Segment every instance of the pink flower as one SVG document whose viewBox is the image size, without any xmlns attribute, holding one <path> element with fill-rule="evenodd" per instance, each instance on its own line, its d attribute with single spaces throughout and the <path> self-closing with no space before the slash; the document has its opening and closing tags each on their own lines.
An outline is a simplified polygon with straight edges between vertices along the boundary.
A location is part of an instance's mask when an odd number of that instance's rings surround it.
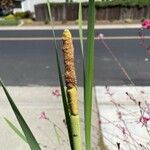
<svg viewBox="0 0 150 150">
<path fill-rule="evenodd" d="M 142 27 L 148 29 L 150 29 L 150 19 L 145 19 L 142 23 Z"/>
<path fill-rule="evenodd" d="M 60 91 L 57 89 L 53 91 L 52 94 L 52 95 L 57 97 L 57 99 L 60 95 L 61 97 Z"/>
<path fill-rule="evenodd" d="M 50 119 L 47 117 L 45 112 L 41 112 L 39 119 L 43 119 L 48 120 Z"/>
<path fill-rule="evenodd" d="M 147 117 L 141 116 L 139 120 L 139 123 L 140 121 L 143 125 L 147 125 L 147 122 L 150 121 L 150 117 Z"/>
</svg>

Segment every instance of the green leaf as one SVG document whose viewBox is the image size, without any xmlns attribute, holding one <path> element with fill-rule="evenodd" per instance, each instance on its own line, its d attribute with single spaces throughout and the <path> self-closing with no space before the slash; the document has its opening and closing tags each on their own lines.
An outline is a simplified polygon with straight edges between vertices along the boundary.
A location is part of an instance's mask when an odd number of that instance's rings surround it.
<svg viewBox="0 0 150 150">
<path fill-rule="evenodd" d="M 31 131 L 24 119 L 20 112 L 15 104 L 13 100 L 9 94 L 5 86 L 1 80 L 0 79 L 0 83 L 6 95 L 8 100 L 15 115 L 23 131 L 27 141 L 29 145 L 31 150 L 41 150 L 40 147 Z"/>
<path fill-rule="evenodd" d="M 28 143 L 26 139 L 26 138 L 16 126 L 10 121 L 8 119 L 4 117 L 4 118 L 6 122 L 13 131 L 25 142 Z"/>
<path fill-rule="evenodd" d="M 88 17 L 88 26 L 87 43 L 86 61 L 85 72 L 85 91 L 84 108 L 85 126 L 85 136 L 86 146 L 86 150 L 91 150 L 91 125 L 92 107 L 92 89 L 93 85 L 94 67 L 94 32 L 95 14 L 95 1 L 93 0 L 89 0 Z"/>
<path fill-rule="evenodd" d="M 51 1 L 47 0 L 47 4 L 49 15 L 52 28 L 53 35 L 54 39 L 55 52 L 56 56 L 57 65 L 59 80 L 61 89 L 62 97 L 63 105 L 65 116 L 67 126 L 69 138 L 71 149 L 73 150 L 73 138 L 72 140 L 73 135 L 72 137 L 71 123 L 69 111 L 68 102 L 66 95 L 65 89 L 64 86 L 64 82 L 62 77 L 62 73 L 60 65 L 60 61 L 58 53 L 58 50 L 56 38 L 55 34 L 54 25 L 51 12 L 50 2 Z"/>
<path fill-rule="evenodd" d="M 80 44 L 82 55 L 83 70 L 83 85 L 85 85 L 85 68 L 84 55 L 84 50 L 83 39 L 83 35 L 82 22 L 82 0 L 80 0 L 79 5 L 78 19 L 79 30 Z"/>
<path fill-rule="evenodd" d="M 57 127 L 54 123 L 53 126 L 57 140 L 59 145 L 61 145 L 61 141 L 60 140 L 61 138 L 57 130 Z"/>
<path fill-rule="evenodd" d="M 82 54 L 83 60 L 84 58 L 84 51 L 83 40 L 83 36 L 82 23 L 82 5 L 81 0 L 80 0 L 79 5 L 78 19 L 79 31 L 80 43 Z"/>
</svg>

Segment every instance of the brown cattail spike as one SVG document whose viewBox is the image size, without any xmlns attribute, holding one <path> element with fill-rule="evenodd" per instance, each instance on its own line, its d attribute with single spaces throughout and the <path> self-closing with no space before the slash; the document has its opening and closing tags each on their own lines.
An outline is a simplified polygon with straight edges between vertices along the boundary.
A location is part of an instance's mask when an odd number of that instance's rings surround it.
<svg viewBox="0 0 150 150">
<path fill-rule="evenodd" d="M 65 29 L 63 33 L 63 53 L 64 57 L 65 73 L 65 80 L 67 88 L 70 89 L 75 86 L 77 85 L 76 78 L 75 70 L 74 61 L 74 50 L 73 45 L 72 36 L 69 30 L 67 29 Z"/>
<path fill-rule="evenodd" d="M 70 106 L 70 110 L 72 115 L 77 115 L 78 113 L 78 104 L 77 87 L 76 78 L 74 62 L 74 50 L 73 45 L 72 36 L 69 30 L 67 29 L 65 29 L 63 33 L 63 53 L 64 57 L 65 73 L 65 79 L 67 90 L 68 101 Z"/>
<path fill-rule="evenodd" d="M 65 73 L 65 80 L 67 89 L 67 95 L 69 107 L 70 113 L 69 117 L 70 117 L 71 128 L 72 136 L 73 149 L 75 150 L 79 150 L 83 149 L 81 147 L 82 144 L 81 140 L 80 123 L 79 111 L 78 104 L 77 86 L 76 79 L 75 69 L 74 62 L 74 50 L 73 45 L 72 36 L 69 30 L 67 28 L 63 33 L 63 53 L 64 57 Z"/>
</svg>

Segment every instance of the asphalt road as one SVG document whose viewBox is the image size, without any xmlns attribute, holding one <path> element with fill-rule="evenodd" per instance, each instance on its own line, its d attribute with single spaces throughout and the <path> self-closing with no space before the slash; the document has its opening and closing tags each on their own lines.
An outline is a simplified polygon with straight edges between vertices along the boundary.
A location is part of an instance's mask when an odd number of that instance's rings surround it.
<svg viewBox="0 0 150 150">
<path fill-rule="evenodd" d="M 59 86 L 56 63 L 54 44 L 52 35 L 52 31 L 44 30 L 16 30 L 10 31 L 4 30 L 0 30 L 0 75 L 2 79 L 6 85 L 15 86 L 27 86 L 31 85 L 48 86 Z M 142 85 L 146 86 L 150 85 L 150 61 L 145 61 L 145 58 L 150 59 L 149 53 L 140 45 L 140 41 L 138 37 L 138 33 L 139 29 L 99 29 L 95 30 L 95 36 L 102 32 L 106 38 L 106 42 L 111 48 L 113 53 L 118 59 L 123 68 L 124 68 L 136 86 L 137 85 Z M 122 71 L 119 66 L 114 60 L 108 51 L 103 45 L 100 40 L 95 39 L 95 74 L 94 85 L 129 85 L 130 82 L 126 76 Z M 78 37 L 78 30 L 72 30 L 73 36 L 77 38 L 74 40 L 76 63 L 78 80 L 78 84 L 82 87 L 82 61 L 80 47 L 80 43 Z M 61 53 L 62 41 L 58 38 L 57 42 L 60 56 L 61 58 Z M 56 30 L 56 36 L 61 38 L 62 30 Z M 145 30 L 143 35 L 150 36 L 150 31 Z M 150 39 L 149 36 L 146 40 L 146 44 L 150 43 Z M 84 45 L 86 50 L 86 40 L 84 40 Z M 86 37 L 86 30 L 84 30 L 84 37 Z M 62 68 L 63 66 L 63 60 L 61 59 Z"/>
<path fill-rule="evenodd" d="M 30 37 L 53 37 L 53 35 L 52 30 L 0 30 L 0 37 Z M 97 34 L 102 33 L 106 36 L 138 36 L 139 29 L 137 28 L 130 28 L 126 29 L 95 29 L 95 35 L 99 35 Z M 56 29 L 55 31 L 56 37 L 61 37 L 63 30 L 61 29 Z M 71 30 L 73 36 L 75 37 L 79 37 L 79 31 L 77 30 Z M 148 36 L 150 35 L 150 31 L 146 30 L 143 30 L 144 35 Z M 83 32 L 83 36 L 85 37 L 87 36 L 87 32 L 84 28 Z"/>
</svg>

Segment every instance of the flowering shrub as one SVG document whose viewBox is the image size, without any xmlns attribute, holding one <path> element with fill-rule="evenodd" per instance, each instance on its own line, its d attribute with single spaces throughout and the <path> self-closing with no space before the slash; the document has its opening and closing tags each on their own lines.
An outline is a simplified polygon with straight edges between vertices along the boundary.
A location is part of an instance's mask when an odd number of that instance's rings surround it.
<svg viewBox="0 0 150 150">
<path fill-rule="evenodd" d="M 143 30 L 146 29 L 150 29 L 150 19 L 146 19 L 142 22 L 142 26 L 140 30 L 139 29 L 139 34 L 140 42 L 141 46 L 145 49 L 150 53 L 150 46 L 145 42 L 145 38 L 143 34 Z"/>
<path fill-rule="evenodd" d="M 150 135 L 150 105 L 148 102 L 148 95 L 149 93 L 143 89 L 138 87 L 135 87 L 135 85 L 127 71 L 116 56 L 115 55 L 110 47 L 106 43 L 104 35 L 101 32 L 97 37 L 97 39 L 101 41 L 101 43 L 104 47 L 111 55 L 114 60 L 120 69 L 128 79 L 133 87 L 128 87 L 126 88 L 129 90 L 120 91 L 125 88 L 124 87 L 113 90 L 117 87 L 112 87 L 106 86 L 103 94 L 102 89 L 100 89 L 102 97 L 99 97 L 99 99 L 103 99 L 106 98 L 112 105 L 107 106 L 104 104 L 103 106 L 99 106 L 100 108 L 100 112 L 101 118 L 100 125 L 102 126 L 103 136 L 105 140 L 105 144 L 107 145 L 108 149 L 116 149 L 121 150 L 125 149 L 140 150 L 146 150 L 150 149 L 150 139 L 149 141 Z M 147 19 L 142 22 L 141 27 L 139 30 L 139 35 L 140 43 L 149 53 L 150 51 L 150 46 L 145 42 L 145 38 L 143 34 L 144 29 L 145 30 L 150 29 L 150 20 L 148 19 Z M 122 97 L 121 94 L 124 96 L 124 100 L 129 102 L 125 102 L 132 104 L 130 105 L 123 104 L 118 101 L 118 99 Z M 136 95 L 132 93 L 132 92 L 131 88 L 132 88 L 136 91 Z M 137 94 L 138 96 L 140 98 L 137 98 Z"/>
<path fill-rule="evenodd" d="M 150 19 L 147 19 L 142 22 L 142 27 L 148 29 L 150 29 Z"/>
<path fill-rule="evenodd" d="M 145 150 L 150 148 L 150 139 L 149 141 L 150 133 L 150 114 L 149 103 L 145 100 L 148 95 L 148 89 L 144 89 L 145 94 L 143 94 L 139 91 L 144 88 L 140 87 L 122 87 L 120 90 L 120 87 L 110 87 L 106 86 L 105 88 L 103 87 L 95 87 L 101 91 L 101 93 L 98 98 L 102 99 L 109 101 L 109 105 L 105 104 L 99 106 L 100 108 L 101 121 L 100 124 L 102 128 L 103 134 L 105 141 L 105 143 L 109 149 L 115 150 L 118 147 L 119 150 L 129 149 L 136 150 Z M 119 101 L 120 98 L 124 100 L 121 102 Z M 136 90 L 136 92 L 132 92 Z"/>
</svg>

